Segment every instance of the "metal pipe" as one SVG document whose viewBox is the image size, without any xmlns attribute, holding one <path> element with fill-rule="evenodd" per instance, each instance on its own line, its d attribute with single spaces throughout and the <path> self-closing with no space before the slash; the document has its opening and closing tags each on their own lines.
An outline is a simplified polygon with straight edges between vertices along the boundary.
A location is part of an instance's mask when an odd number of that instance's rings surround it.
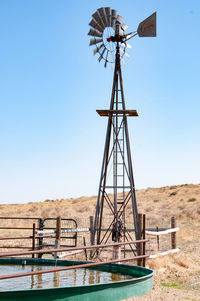
<svg viewBox="0 0 200 301">
<path fill-rule="evenodd" d="M 3 240 L 11 240 L 18 239 L 16 240 L 25 239 L 32 239 L 32 236 L 29 236 L 25 237 L 0 237 L 0 241 Z M 55 236 L 42 236 L 42 238 L 55 238 Z M 41 236 L 35 236 L 35 239 L 37 239 L 41 238 Z"/>
<path fill-rule="evenodd" d="M 32 227 L 0 227 L 0 229 L 8 229 L 21 230 L 32 230 Z M 38 229 L 37 227 L 36 229 Z"/>
<path fill-rule="evenodd" d="M 43 274 L 56 272 L 70 270 L 80 268 L 85 268 L 107 264 L 120 262 L 125 261 L 133 260 L 137 260 L 140 258 L 148 257 L 148 255 L 141 255 L 143 256 L 139 256 L 133 257 L 120 259 L 110 260 L 112 261 L 99 262 L 84 264 L 76 265 L 72 266 L 55 268 L 46 270 L 34 271 L 30 272 L 13 274 L 5 275 L 0 276 L 0 280 L 13 278 L 22 277 L 26 276 Z"/>
<path fill-rule="evenodd" d="M 25 249 L 32 250 L 31 245 L 30 247 L 20 246 L 22 245 L 18 246 L 18 245 L 13 246 L 9 246 L 3 245 L 1 246 L 0 247 L 2 249 Z"/>
<path fill-rule="evenodd" d="M 5 220 L 10 219 L 20 219 L 29 220 L 33 220 L 34 219 L 38 220 L 41 218 L 35 217 L 0 217 L 0 219 L 7 219 Z"/>
<path fill-rule="evenodd" d="M 77 247 L 58 248 L 57 249 L 53 248 L 51 249 L 47 249 L 32 251 L 13 252 L 8 252 L 0 253 L 0 257 L 14 256 L 29 255 L 34 253 L 35 254 L 54 253 L 52 252 L 58 251 L 56 252 L 68 251 L 85 249 L 89 249 L 102 248 L 112 246 L 134 244 L 138 243 L 142 243 L 145 241 L 143 240 L 139 240 L 135 241 L 123 242 L 107 244 L 96 245 L 92 245 L 84 247 L 85 246 Z M 147 242 L 150 240 L 144 240 Z"/>
</svg>

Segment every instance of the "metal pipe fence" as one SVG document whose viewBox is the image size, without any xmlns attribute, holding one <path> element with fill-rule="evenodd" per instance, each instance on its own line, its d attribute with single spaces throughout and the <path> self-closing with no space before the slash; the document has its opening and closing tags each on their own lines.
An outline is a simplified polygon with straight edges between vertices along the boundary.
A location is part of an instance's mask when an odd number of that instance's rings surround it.
<svg viewBox="0 0 200 301">
<path fill-rule="evenodd" d="M 79 245 L 83 244 L 86 245 L 92 245 L 93 217 L 85 218 L 83 222 L 80 222 L 79 229 L 76 221 L 73 227 L 68 225 L 68 220 L 73 221 L 73 219 L 61 219 L 61 217 L 44 219 L 36 217 L 0 217 L 0 222 L 4 220 L 7 221 L 16 221 L 17 225 L 9 226 L 5 225 L 5 226 L 0 225 L 0 249 L 21 249 L 33 251 L 36 250 L 42 250 L 46 247 L 72 247 L 77 246 L 77 239 L 79 239 Z M 179 229 L 176 225 L 176 221 L 172 216 L 171 221 L 171 228 L 164 226 L 154 228 L 150 223 L 146 226 L 145 215 L 140 215 L 140 225 L 138 225 L 138 229 L 140 229 L 140 238 L 144 240 L 142 248 L 140 244 L 135 250 L 138 255 L 146 255 L 146 251 L 150 258 L 155 258 L 151 251 L 155 251 L 153 253 L 154 255 L 156 250 L 166 256 L 168 249 L 179 250 L 176 246 L 176 233 Z M 164 234 L 169 234 L 171 237 L 171 247 L 160 248 L 160 236 Z M 4 236 L 8 230 L 13 230 L 13 233 L 24 233 L 24 230 L 30 230 L 30 235 L 21 236 L 19 235 Z M 43 253 L 42 251 L 38 253 L 31 253 L 32 259 L 37 254 L 38 258 L 42 258 Z M 122 251 L 125 258 L 125 253 L 134 249 L 125 248 L 125 243 Z M 145 257 L 142 261 L 140 258 L 136 264 L 145 266 Z M 66 240 L 76 239 L 75 244 L 70 244 L 66 245 Z M 156 239 L 157 249 L 151 246 L 154 239 Z M 59 256 L 54 252 L 54 258 L 59 258 Z M 145 239 L 147 234 L 149 238 L 148 243 Z M 127 231 L 131 232 L 135 229 L 129 229 L 128 227 Z M 92 252 L 90 248 L 90 260 L 92 257 Z M 14 243 L 20 240 L 20 245 Z M 25 228 L 22 223 L 26 223 Z M 62 236 L 68 234 L 72 236 Z M 85 226 L 89 224 L 89 228 Z M 85 236 L 81 236 L 83 232 Z M 20 226 L 20 221 L 23 225 Z M 106 231 L 108 229 L 102 229 Z M 7 240 L 9 243 L 5 243 Z M 44 222 L 46 223 L 44 227 Z"/>
</svg>

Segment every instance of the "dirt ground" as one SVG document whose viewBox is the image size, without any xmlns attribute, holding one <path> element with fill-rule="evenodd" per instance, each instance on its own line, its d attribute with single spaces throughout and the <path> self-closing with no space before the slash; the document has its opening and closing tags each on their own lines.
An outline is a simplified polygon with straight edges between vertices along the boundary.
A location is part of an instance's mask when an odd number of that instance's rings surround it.
<svg viewBox="0 0 200 301">
<path fill-rule="evenodd" d="M 179 254 L 168 256 L 164 258 L 160 259 L 160 258 L 153 262 L 149 262 L 149 265 L 154 267 L 156 274 L 154 278 L 154 286 L 152 290 L 148 293 L 142 297 L 138 298 L 128 299 L 131 300 L 139 300 L 143 301 L 150 300 L 176 301 L 185 300 L 200 300 L 200 273 L 199 262 L 197 266 L 190 258 L 188 259 L 189 256 L 185 254 L 182 250 Z"/>
<path fill-rule="evenodd" d="M 139 298 L 128 299 L 131 300 L 154 300 L 158 301 L 195 300 L 200 300 L 200 200 L 200 185 L 184 184 L 185 185 L 163 187 L 159 188 L 151 188 L 136 191 L 139 212 L 146 214 L 147 220 L 147 228 L 164 227 L 170 227 L 170 220 L 171 216 L 175 216 L 177 225 L 181 230 L 177 233 L 177 247 L 181 250 L 178 253 L 152 259 L 147 261 L 147 266 L 155 270 L 154 287 L 149 293 Z M 93 216 L 95 212 L 96 200 L 96 196 L 90 197 L 86 197 L 56 200 L 46 200 L 43 202 L 33 202 L 25 204 L 5 205 L 0 205 L 0 216 L 39 217 L 44 218 L 60 216 L 68 218 L 76 218 L 79 227 L 89 227 L 89 216 Z M 28 235 L 22 230 L 16 230 L 8 229 L 6 230 L 0 230 L 0 236 L 13 236 Z M 170 249 L 170 235 L 166 238 L 160 237 L 159 246 L 159 250 L 161 251 Z M 149 250 L 150 254 L 154 254 L 158 253 L 158 242 L 155 237 L 148 237 L 150 240 Z M 16 222 L 7 220 L 0 220 L 1 226 L 15 226 Z M 104 211 L 105 220 L 110 220 L 113 214 L 106 207 Z M 131 222 L 131 206 L 127 205 L 127 223 Z M 0 247 L 5 246 L 5 241 L 0 241 Z M 20 226 L 27 225 L 27 222 L 23 221 Z M 82 235 L 78 239 L 82 244 Z M 10 247 L 15 242 L 9 241 Z M 86 235 L 86 242 L 89 243 L 89 239 Z"/>
</svg>

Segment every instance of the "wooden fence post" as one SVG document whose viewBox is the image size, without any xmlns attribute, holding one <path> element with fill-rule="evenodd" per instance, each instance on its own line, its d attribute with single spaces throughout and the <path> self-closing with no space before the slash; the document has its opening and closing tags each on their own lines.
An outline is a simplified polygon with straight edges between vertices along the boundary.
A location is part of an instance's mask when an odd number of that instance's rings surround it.
<svg viewBox="0 0 200 301">
<path fill-rule="evenodd" d="M 121 246 L 117 245 L 118 246 L 113 246 L 112 255 L 112 260 L 121 259 Z M 118 263 L 120 263 L 119 261 Z"/>
<path fill-rule="evenodd" d="M 85 254 L 86 262 L 88 260 L 87 251 L 87 249 L 84 250 Z M 83 239 L 83 244 L 86 248 L 86 240 L 84 236 Z"/>
<path fill-rule="evenodd" d="M 157 250 L 158 252 L 160 248 L 160 244 L 159 235 L 157 235 Z M 156 228 L 157 232 L 159 231 L 158 225 Z"/>
<path fill-rule="evenodd" d="M 93 216 L 91 216 L 89 217 L 90 229 L 90 244 L 93 245 L 94 245 L 94 243 L 92 239 L 93 235 L 94 225 L 94 220 Z M 90 259 L 92 259 L 92 256 L 93 252 L 94 251 L 90 250 Z"/>
<path fill-rule="evenodd" d="M 34 252 L 35 248 L 35 223 L 33 223 L 33 227 L 32 238 L 32 249 Z M 34 254 L 32 254 L 32 258 L 34 258 Z"/>
<path fill-rule="evenodd" d="M 137 223 L 138 229 L 138 240 L 141 240 L 142 228 L 142 214 L 138 214 L 138 219 Z M 137 243 L 138 256 L 142 255 L 142 247 L 141 243 Z M 137 265 L 140 266 L 141 266 L 142 262 L 142 260 L 141 259 L 137 259 Z"/>
<path fill-rule="evenodd" d="M 58 218 L 57 216 L 56 225 L 56 235 L 55 244 L 55 248 L 60 248 L 61 236 L 61 216 L 59 216 Z M 55 252 L 54 255 L 54 259 L 57 259 L 57 252 Z"/>
<path fill-rule="evenodd" d="M 176 249 L 176 232 L 172 232 L 171 235 L 171 245 L 172 249 Z M 176 224 L 175 217 L 171 217 L 171 228 L 175 228 L 176 226 Z"/>
<path fill-rule="evenodd" d="M 39 243 L 38 241 L 39 249 L 40 251 L 43 247 L 43 236 L 42 238 L 43 234 L 40 234 L 38 235 L 42 237 L 40 238 L 39 239 Z M 44 223 L 43 219 L 40 218 L 39 221 L 39 230 L 41 230 L 42 232 Z M 38 258 L 42 258 L 42 255 L 44 254 L 38 254 Z"/>
<path fill-rule="evenodd" d="M 143 230 L 142 228 L 143 237 L 142 237 L 144 241 L 146 238 L 146 216 L 147 215 L 143 214 Z M 143 242 L 143 255 L 145 255 L 146 251 L 146 242 Z M 146 258 L 143 258 L 142 262 L 143 260 L 143 267 L 145 267 L 146 263 Z"/>
</svg>

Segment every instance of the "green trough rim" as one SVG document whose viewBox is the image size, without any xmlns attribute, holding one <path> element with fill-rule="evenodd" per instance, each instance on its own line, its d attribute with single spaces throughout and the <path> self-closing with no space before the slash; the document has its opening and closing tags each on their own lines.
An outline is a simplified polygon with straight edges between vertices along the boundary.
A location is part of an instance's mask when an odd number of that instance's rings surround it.
<svg viewBox="0 0 200 301">
<path fill-rule="evenodd" d="M 121 264 L 105 264 L 105 265 L 90 267 L 89 269 L 104 271 L 137 277 L 138 278 L 124 280 L 102 284 L 98 284 L 84 285 L 72 287 L 63 287 L 43 289 L 31 289 L 7 291 L 0 291 L 0 301 L 9 300 L 17 301 L 23 299 L 29 301 L 57 301 L 55 300 L 64 301 L 86 301 L 90 300 L 101 301 L 107 300 L 112 301 L 117 301 L 128 298 L 142 296 L 153 288 L 153 278 L 154 272 L 153 270 L 137 266 Z M 61 266 L 67 266 L 88 263 L 84 261 L 75 261 L 63 260 L 43 259 L 21 258 L 0 258 L 0 265 L 10 265 L 17 264 L 21 265 L 23 260 L 26 260 L 26 265 L 36 265 Z"/>
</svg>

